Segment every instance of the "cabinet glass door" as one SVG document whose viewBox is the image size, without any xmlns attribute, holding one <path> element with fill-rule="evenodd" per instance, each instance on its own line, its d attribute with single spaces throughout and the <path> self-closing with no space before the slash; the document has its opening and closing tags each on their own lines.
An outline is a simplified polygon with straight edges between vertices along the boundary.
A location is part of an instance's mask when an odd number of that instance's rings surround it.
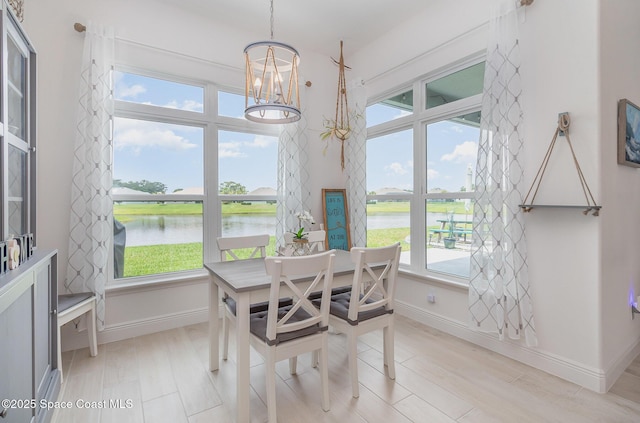
<svg viewBox="0 0 640 423">
<path fill-rule="evenodd" d="M 8 235 L 19 235 L 27 232 L 27 211 L 25 205 L 25 201 L 27 197 L 27 186 L 26 182 L 27 166 L 27 152 L 26 152 L 10 144 L 8 147 L 8 207 Z"/>
<path fill-rule="evenodd" d="M 28 56 L 18 46 L 10 35 L 7 39 L 7 62 L 8 90 L 7 94 L 8 98 L 8 128 L 10 133 L 22 140 L 26 140 L 26 111 L 27 113 L 26 86 Z"/>
<path fill-rule="evenodd" d="M 0 161 L 2 188 L 0 192 L 2 199 L 0 213 L 0 239 L 6 239 L 11 236 L 35 232 L 35 215 L 32 210 L 35 205 L 35 122 L 34 117 L 35 95 L 35 53 L 28 40 L 12 16 L 5 16 L 4 41 L 2 48 L 2 66 L 3 84 L 0 90 L 2 102 L 2 145 Z"/>
</svg>

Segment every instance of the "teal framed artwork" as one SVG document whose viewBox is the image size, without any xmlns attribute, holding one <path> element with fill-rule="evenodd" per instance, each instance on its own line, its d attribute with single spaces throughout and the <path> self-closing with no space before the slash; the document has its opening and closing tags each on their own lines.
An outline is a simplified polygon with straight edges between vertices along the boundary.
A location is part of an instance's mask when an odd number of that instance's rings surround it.
<svg viewBox="0 0 640 423">
<path fill-rule="evenodd" d="M 351 247 L 348 208 L 345 189 L 322 189 L 322 197 L 324 224 L 326 232 L 326 249 L 339 249 L 349 251 Z"/>
</svg>

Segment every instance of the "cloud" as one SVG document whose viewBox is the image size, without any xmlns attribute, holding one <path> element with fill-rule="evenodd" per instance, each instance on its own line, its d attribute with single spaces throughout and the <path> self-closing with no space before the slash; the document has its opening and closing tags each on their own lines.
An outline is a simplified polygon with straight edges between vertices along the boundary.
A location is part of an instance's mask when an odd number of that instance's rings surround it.
<svg viewBox="0 0 640 423">
<path fill-rule="evenodd" d="M 277 143 L 277 139 L 275 137 L 271 137 L 262 135 L 256 135 L 254 139 L 250 142 L 243 143 L 248 147 L 265 148 Z"/>
<path fill-rule="evenodd" d="M 450 127 L 451 131 L 458 133 L 463 133 L 463 129 L 458 125 L 454 125 Z"/>
<path fill-rule="evenodd" d="M 158 148 L 177 151 L 186 150 L 199 147 L 199 145 L 176 133 L 172 125 L 163 124 L 159 123 L 132 119 L 116 118 L 115 122 L 114 141 L 114 148 L 121 150 L 127 148 L 133 149 L 136 154 L 140 153 L 143 148 Z"/>
<path fill-rule="evenodd" d="M 190 111 L 199 112 L 203 112 L 203 104 L 199 102 L 192 100 L 184 100 L 180 106 L 177 100 L 173 100 L 168 103 L 160 107 L 162 107 Z"/>
<path fill-rule="evenodd" d="M 436 179 L 439 177 L 439 172 L 436 170 L 432 169 L 428 169 L 427 172 L 427 180 L 431 180 Z"/>
<path fill-rule="evenodd" d="M 408 171 L 402 164 L 397 162 L 394 162 L 390 164 L 385 166 L 384 169 L 388 174 L 392 174 L 401 175 L 408 173 Z"/>
<path fill-rule="evenodd" d="M 115 94 L 117 99 L 121 99 L 134 98 L 143 93 L 147 91 L 145 87 L 139 84 L 135 84 L 130 86 L 126 86 L 123 84 L 119 84 Z"/>
<path fill-rule="evenodd" d="M 225 142 L 223 143 L 219 143 L 218 150 L 218 154 L 219 158 L 237 158 L 246 157 L 246 155 L 240 150 L 243 143 L 239 142 Z"/>
<path fill-rule="evenodd" d="M 466 163 L 475 162 L 477 155 L 477 143 L 472 141 L 466 141 L 461 144 L 456 145 L 452 153 L 445 154 L 441 158 L 442 161 L 449 161 L 459 163 Z"/>
<path fill-rule="evenodd" d="M 403 175 L 408 173 L 412 170 L 413 166 L 413 162 L 409 159 L 404 165 L 398 162 L 394 162 L 383 167 L 387 175 Z"/>
<path fill-rule="evenodd" d="M 127 85 L 123 80 L 123 73 L 115 71 L 114 74 L 115 100 L 123 100 L 132 99 L 143 93 L 147 91 L 146 87 L 140 84 Z"/>
<path fill-rule="evenodd" d="M 219 145 L 219 153 L 218 151 L 219 158 L 244 158 L 249 156 L 245 150 L 248 148 L 256 148 L 260 149 L 267 148 L 278 142 L 277 138 L 261 135 L 255 135 L 251 141 L 238 141 L 220 142 Z"/>
</svg>

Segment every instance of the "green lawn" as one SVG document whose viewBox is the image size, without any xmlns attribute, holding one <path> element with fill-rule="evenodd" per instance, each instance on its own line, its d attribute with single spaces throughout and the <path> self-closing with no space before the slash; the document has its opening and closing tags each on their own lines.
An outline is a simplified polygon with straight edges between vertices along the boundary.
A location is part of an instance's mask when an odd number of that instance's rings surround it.
<svg viewBox="0 0 640 423">
<path fill-rule="evenodd" d="M 196 269 L 202 268 L 203 248 L 202 243 L 186 243 L 182 244 L 125 247 L 125 260 L 124 273 L 123 277 L 132 277 Z M 270 243 L 267 247 L 267 255 L 275 255 L 275 248 L 276 246 L 275 237 L 271 237 Z M 235 251 L 239 258 L 249 258 L 253 249 Z"/>
<path fill-rule="evenodd" d="M 185 244 L 142 246 L 125 248 L 125 256 L 124 277 L 129 277 L 202 268 L 202 243 L 187 243 Z M 202 203 L 158 203 L 128 204 L 114 204 L 114 217 L 122 223 L 126 223 L 142 215 L 202 215 Z M 410 251 L 410 245 L 406 241 L 411 230 L 407 228 L 396 228 L 369 230 L 367 234 L 368 245 L 372 247 L 388 245 L 400 241 L 403 251 Z M 276 204 L 261 203 L 256 204 L 226 203 L 222 205 L 222 215 L 251 214 L 259 214 L 276 215 Z M 390 213 L 409 213 L 409 202 L 390 201 L 373 204 L 367 204 L 367 213 L 372 215 Z M 451 212 L 465 214 L 465 207 L 464 202 L 428 202 L 429 212 L 440 213 L 447 213 Z M 275 237 L 271 237 L 270 244 L 267 250 L 267 255 L 275 255 Z M 241 254 L 247 257 L 251 254 L 249 250 Z M 467 213 L 472 214 L 472 210 Z"/>
</svg>

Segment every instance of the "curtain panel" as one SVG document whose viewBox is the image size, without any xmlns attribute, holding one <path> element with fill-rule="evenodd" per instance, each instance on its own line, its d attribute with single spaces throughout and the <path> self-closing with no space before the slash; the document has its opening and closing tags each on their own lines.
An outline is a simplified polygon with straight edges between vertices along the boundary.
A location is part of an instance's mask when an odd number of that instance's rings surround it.
<svg viewBox="0 0 640 423">
<path fill-rule="evenodd" d="M 499 5 L 490 24 L 482 106 L 481 129 L 476 168 L 470 284 L 469 289 L 469 324 L 471 328 L 480 331 L 496 333 L 501 341 L 506 336 L 513 339 L 519 339 L 524 334 L 527 346 L 536 346 L 537 342 L 529 284 L 524 220 L 520 208 L 526 187 L 524 182 L 523 123 L 520 54 L 518 33 L 519 11 L 513 0 L 505 0 Z"/>
<path fill-rule="evenodd" d="M 366 109 L 366 90 L 361 80 L 357 79 L 349 83 L 347 87 L 348 91 L 347 96 L 349 101 L 350 115 L 351 135 L 345 142 L 346 165 L 345 170 L 347 177 L 347 190 L 352 246 L 366 247 L 366 226 L 367 222 L 366 213 L 366 138 L 367 134 L 365 113 Z"/>
<path fill-rule="evenodd" d="M 294 123 L 282 125 L 278 146 L 277 200 L 276 211 L 276 245 L 284 248 L 284 233 L 296 230 L 300 223 L 296 217 L 296 213 L 306 210 L 310 210 L 310 198 L 311 200 L 309 165 L 307 125 L 305 108 L 304 87 L 300 87 L 301 105 L 301 119 Z M 314 216 L 316 223 L 319 223 L 318 216 Z"/>
<path fill-rule="evenodd" d="M 98 331 L 104 329 L 105 309 L 105 300 L 104 295 L 108 272 L 109 249 L 111 248 L 111 234 L 113 230 L 113 208 L 111 195 L 112 181 L 112 129 L 114 108 L 112 92 L 112 74 L 114 66 L 114 32 L 112 28 L 106 28 L 89 22 L 86 27 L 82 61 L 76 131 L 72 170 L 69 254 L 66 279 L 64 285 L 67 291 L 73 293 L 90 291 L 95 293 L 97 298 L 96 313 Z"/>
</svg>

